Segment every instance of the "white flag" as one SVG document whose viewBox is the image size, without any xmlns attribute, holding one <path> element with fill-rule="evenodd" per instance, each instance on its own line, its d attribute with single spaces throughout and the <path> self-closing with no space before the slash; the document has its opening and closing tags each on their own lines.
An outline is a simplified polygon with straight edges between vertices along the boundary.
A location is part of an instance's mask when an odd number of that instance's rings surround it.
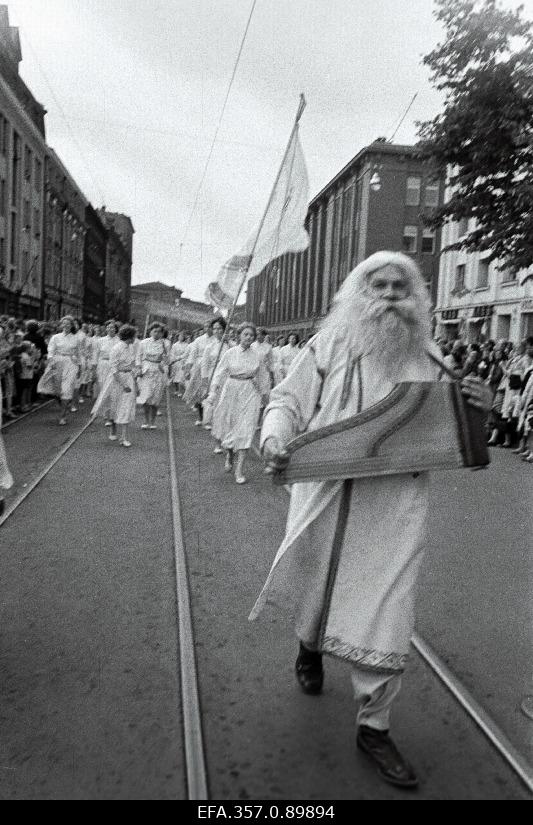
<svg viewBox="0 0 533 825">
<path fill-rule="evenodd" d="M 292 136 L 264 217 L 262 222 L 249 237 L 242 249 L 221 268 L 216 283 L 218 287 L 217 296 L 221 306 L 231 305 L 237 297 L 242 283 L 260 272 L 271 261 L 287 252 L 302 252 L 309 246 L 309 236 L 303 225 L 307 214 L 309 195 L 309 183 L 306 165 L 296 125 Z"/>
</svg>

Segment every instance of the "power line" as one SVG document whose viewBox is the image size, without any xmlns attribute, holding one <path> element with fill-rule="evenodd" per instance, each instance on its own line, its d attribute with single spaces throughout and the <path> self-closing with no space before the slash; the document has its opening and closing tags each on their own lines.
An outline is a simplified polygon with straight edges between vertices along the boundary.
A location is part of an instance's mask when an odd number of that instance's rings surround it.
<svg viewBox="0 0 533 825">
<path fill-rule="evenodd" d="M 24 32 L 23 36 L 27 43 L 41 73 L 49 89 L 51 95 L 65 122 L 70 134 L 71 138 L 79 153 L 82 161 L 97 193 L 100 199 L 102 204 L 105 203 L 105 197 L 101 188 L 95 178 L 85 158 L 84 153 L 71 126 L 66 114 L 60 102 L 57 97 L 50 81 L 46 73 L 28 36 Z"/>
<path fill-rule="evenodd" d="M 415 101 L 418 96 L 418 91 L 413 97 L 401 119 L 396 128 L 393 134 L 389 140 L 389 142 L 392 142 L 400 128 L 407 116 Z"/>
<path fill-rule="evenodd" d="M 180 260 L 178 264 L 178 270 L 181 263 L 181 252 L 189 231 L 194 213 L 198 204 L 199 197 L 204 183 L 220 129 L 227 104 L 238 68 L 257 1 L 253 0 L 250 12 L 237 56 L 235 62 L 233 70 L 215 132 L 208 155 L 188 220 L 180 247 Z"/>
</svg>

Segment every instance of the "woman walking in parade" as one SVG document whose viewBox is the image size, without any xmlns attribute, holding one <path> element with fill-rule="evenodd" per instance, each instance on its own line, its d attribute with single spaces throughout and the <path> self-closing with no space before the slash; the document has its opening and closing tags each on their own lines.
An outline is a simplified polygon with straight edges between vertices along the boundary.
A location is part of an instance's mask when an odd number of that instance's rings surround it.
<svg viewBox="0 0 533 825">
<path fill-rule="evenodd" d="M 141 429 L 157 430 L 156 420 L 157 412 L 160 405 L 167 382 L 168 348 L 163 336 L 164 330 L 162 324 L 155 322 L 150 327 L 150 337 L 140 342 L 137 353 L 137 364 L 140 372 L 139 383 L 139 395 L 136 403 L 144 408 L 144 422 Z"/>
<path fill-rule="evenodd" d="M 202 387 L 201 362 L 205 349 L 209 342 L 213 334 L 210 322 L 205 324 L 203 334 L 196 338 L 188 352 L 187 361 L 187 370 L 190 377 L 188 385 L 184 396 L 184 400 L 187 405 L 196 410 L 197 414 L 197 419 L 194 426 L 202 426 L 203 418 L 202 400 L 203 402 Z"/>
<path fill-rule="evenodd" d="M 137 355 L 135 340 L 136 329 L 130 325 L 123 325 L 119 331 L 117 341 L 110 354 L 109 369 L 105 383 L 92 411 L 93 415 L 103 415 L 110 420 L 110 428 L 109 440 L 113 442 L 118 440 L 117 430 L 120 426 L 120 444 L 127 448 L 131 447 L 128 429 L 130 425 L 134 423 L 136 410 L 136 387 L 135 378 Z"/>
<path fill-rule="evenodd" d="M 223 340 L 226 327 L 226 321 L 222 318 L 215 318 L 210 324 L 212 335 L 204 351 L 201 362 L 201 389 L 203 402 L 202 406 L 203 412 L 202 418 L 205 430 L 212 430 L 212 425 L 213 411 L 218 399 L 215 399 L 214 404 L 210 403 L 207 398 L 214 372 L 223 355 L 228 349 L 228 344 Z M 214 450 L 215 454 L 222 454 L 223 450 L 219 442 Z"/>
<path fill-rule="evenodd" d="M 2 413 L 3 401 L 1 383 L 0 381 L 0 517 L 4 514 L 5 504 L 3 494 L 4 491 L 10 489 L 13 485 L 13 479 L 8 466 L 3 440 L 1 435 L 2 421 Z"/>
<path fill-rule="evenodd" d="M 110 369 L 110 359 L 111 353 L 118 340 L 117 337 L 119 326 L 115 321 L 111 320 L 106 323 L 106 335 L 102 337 L 97 338 L 92 347 L 92 363 L 94 379 L 94 393 L 96 397 L 99 397 L 106 382 Z M 110 416 L 104 416 L 106 427 L 112 426 Z"/>
<path fill-rule="evenodd" d="M 251 346 L 256 337 L 256 327 L 252 324 L 245 321 L 238 329 L 238 345 L 227 350 L 220 362 L 213 377 L 208 400 L 212 405 L 220 392 L 220 398 L 213 413 L 213 434 L 226 452 L 225 472 L 231 472 L 234 468 L 236 484 L 245 484 L 247 479 L 244 474 L 244 463 L 258 423 L 262 399 L 268 385 L 268 377 L 263 360 Z"/>
<path fill-rule="evenodd" d="M 174 394 L 178 397 L 182 397 L 184 390 L 184 361 L 189 341 L 187 332 L 183 331 L 179 333 L 178 338 L 173 344 L 170 350 L 169 359 L 170 379 L 174 386 Z"/>
<path fill-rule="evenodd" d="M 39 382 L 37 390 L 39 394 L 58 397 L 61 404 L 61 416 L 59 422 L 61 426 L 67 425 L 67 412 L 73 401 L 80 368 L 80 361 L 79 340 L 75 332 L 75 322 L 71 316 L 66 316 L 60 321 L 61 332 L 51 337 L 48 346 L 48 361 L 46 369 Z"/>
</svg>

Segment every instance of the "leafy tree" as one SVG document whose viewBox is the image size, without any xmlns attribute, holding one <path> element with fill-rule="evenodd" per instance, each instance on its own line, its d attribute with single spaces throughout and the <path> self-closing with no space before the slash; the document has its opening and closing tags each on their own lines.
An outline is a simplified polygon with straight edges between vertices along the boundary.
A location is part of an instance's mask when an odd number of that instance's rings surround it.
<svg viewBox="0 0 533 825">
<path fill-rule="evenodd" d="M 452 219 L 475 218 L 475 228 L 450 248 L 460 248 L 469 251 L 490 251 L 489 260 L 498 259 L 500 267 L 515 271 L 533 265 L 533 29 L 531 23 L 523 19 L 523 7 L 507 11 L 495 0 L 436 0 L 435 17 L 445 26 L 445 40 L 423 59 L 431 71 L 431 81 L 445 96 L 443 112 L 432 120 L 418 124 L 421 155 L 432 163 L 453 189 L 451 200 L 436 210 L 430 222 L 435 228 Z"/>
</svg>

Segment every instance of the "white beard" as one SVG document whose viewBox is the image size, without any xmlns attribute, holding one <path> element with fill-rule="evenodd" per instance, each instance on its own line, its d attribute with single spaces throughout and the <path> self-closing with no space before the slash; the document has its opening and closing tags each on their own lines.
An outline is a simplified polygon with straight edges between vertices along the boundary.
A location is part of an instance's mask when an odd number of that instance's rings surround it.
<svg viewBox="0 0 533 825">
<path fill-rule="evenodd" d="M 395 381 L 401 380 L 401 373 L 406 366 L 414 361 L 418 361 L 423 355 L 428 333 L 420 318 L 415 301 L 408 299 L 393 302 L 365 298 L 359 304 L 355 315 L 350 344 L 357 352 L 371 354 L 377 370 L 382 374 L 383 378 Z"/>
</svg>

